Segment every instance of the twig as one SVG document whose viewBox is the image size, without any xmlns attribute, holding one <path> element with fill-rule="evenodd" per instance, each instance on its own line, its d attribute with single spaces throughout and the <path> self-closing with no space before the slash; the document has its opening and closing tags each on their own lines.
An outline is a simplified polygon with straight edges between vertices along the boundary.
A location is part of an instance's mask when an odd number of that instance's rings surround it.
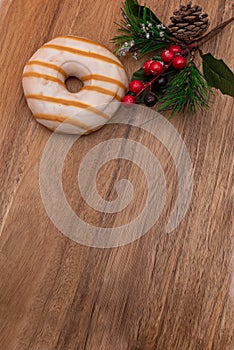
<svg viewBox="0 0 234 350">
<path fill-rule="evenodd" d="M 161 75 L 168 71 L 169 67 L 170 68 L 172 64 L 172 62 L 170 63 L 166 66 L 164 71 L 156 76 L 149 82 L 144 83 L 143 88 L 137 93 L 135 97 L 137 98 L 138 97 L 147 89 L 149 88 L 150 93 L 152 89 L 152 86 L 157 80 Z"/>
<path fill-rule="evenodd" d="M 233 17 L 226 21 L 222 23 L 216 27 L 208 33 L 193 43 L 194 48 L 197 48 L 201 46 L 212 38 L 218 34 L 229 24 L 234 20 L 234 15 Z"/>
</svg>

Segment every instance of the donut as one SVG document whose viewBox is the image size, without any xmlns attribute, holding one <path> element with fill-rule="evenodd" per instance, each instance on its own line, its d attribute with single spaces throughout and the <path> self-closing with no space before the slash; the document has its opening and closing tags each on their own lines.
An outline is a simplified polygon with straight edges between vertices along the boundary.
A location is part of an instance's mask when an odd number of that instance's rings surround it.
<svg viewBox="0 0 234 350">
<path fill-rule="evenodd" d="M 109 51 L 106 47 L 96 42 L 85 38 L 73 36 L 60 36 L 43 45 L 31 58 L 24 68 L 22 78 L 23 88 L 27 103 L 37 121 L 49 129 L 60 133 L 77 134 L 81 135 L 90 133 L 102 127 L 116 112 L 120 104 L 115 102 L 121 101 L 125 94 L 127 89 L 128 83 L 127 75 L 123 66 L 116 56 Z M 74 76 L 80 79 L 84 85 L 78 93 L 72 93 L 67 90 L 65 82 L 69 76 Z"/>
</svg>

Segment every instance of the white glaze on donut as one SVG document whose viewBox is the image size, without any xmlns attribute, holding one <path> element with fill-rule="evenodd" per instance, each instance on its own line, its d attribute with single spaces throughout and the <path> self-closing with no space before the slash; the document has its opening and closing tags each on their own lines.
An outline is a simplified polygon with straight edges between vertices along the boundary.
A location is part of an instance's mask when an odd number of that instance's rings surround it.
<svg viewBox="0 0 234 350">
<path fill-rule="evenodd" d="M 128 80 L 123 66 L 116 56 L 115 56 L 105 47 L 88 39 L 71 36 L 62 36 L 52 40 L 41 47 L 32 57 L 25 67 L 23 74 L 23 86 L 28 105 L 38 122 L 52 130 L 56 130 L 59 125 L 59 132 L 75 134 L 82 134 L 89 133 L 99 128 L 107 122 L 113 115 L 118 107 L 118 104 L 109 104 L 113 101 L 120 101 L 125 94 L 128 84 Z M 80 79 L 84 85 L 82 89 L 77 93 L 71 93 L 66 89 L 65 80 L 70 76 L 74 76 Z"/>
</svg>

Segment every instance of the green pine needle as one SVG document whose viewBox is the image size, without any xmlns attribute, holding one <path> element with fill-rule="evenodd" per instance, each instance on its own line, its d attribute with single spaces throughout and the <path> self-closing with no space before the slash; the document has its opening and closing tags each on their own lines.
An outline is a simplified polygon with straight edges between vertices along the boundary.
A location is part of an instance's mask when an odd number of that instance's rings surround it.
<svg viewBox="0 0 234 350">
<path fill-rule="evenodd" d="M 125 55 L 129 52 L 138 52 L 140 57 L 164 48 L 171 43 L 171 35 L 168 29 L 161 22 L 150 9 L 145 6 L 139 5 L 137 0 L 126 0 L 123 8 L 122 9 L 122 14 L 123 18 L 118 25 L 118 31 L 120 34 L 114 37 L 112 40 L 118 48 L 116 52 L 121 56 Z"/>
<path fill-rule="evenodd" d="M 200 110 L 207 109 L 209 101 L 210 89 L 201 73 L 192 61 L 187 67 L 176 74 L 170 81 L 167 85 L 164 90 L 164 96 L 159 101 L 160 106 L 158 110 L 160 112 L 170 110 L 172 110 L 171 117 L 178 112 L 183 112 L 181 113 L 189 112 L 195 114 Z"/>
</svg>

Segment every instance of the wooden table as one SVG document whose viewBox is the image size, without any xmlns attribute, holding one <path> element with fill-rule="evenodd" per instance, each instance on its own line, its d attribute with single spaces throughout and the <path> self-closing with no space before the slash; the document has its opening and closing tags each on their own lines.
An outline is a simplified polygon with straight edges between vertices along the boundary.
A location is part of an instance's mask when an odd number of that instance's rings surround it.
<svg viewBox="0 0 234 350">
<path fill-rule="evenodd" d="M 45 42 L 60 34 L 71 34 L 88 37 L 113 48 L 109 41 L 117 31 L 113 22 L 121 18 L 121 1 L 79 0 L 2 0 L 0 4 L 0 23 L 1 27 L 0 48 L 1 105 L 0 162 L 1 225 L 0 252 L 0 350 L 64 350 L 68 349 L 107 350 L 209 350 L 232 350 L 234 346 L 234 275 L 233 234 L 231 221 L 232 199 L 232 175 L 233 155 L 232 151 L 233 99 L 216 91 L 212 98 L 210 110 L 206 113 L 186 117 L 176 116 L 171 122 L 182 137 L 186 145 L 194 167 L 194 190 L 190 207 L 180 226 L 171 234 L 165 234 L 165 225 L 177 196 L 177 177 L 175 168 L 169 154 L 158 141 L 132 127 L 109 125 L 97 132 L 78 141 L 69 155 L 64 172 L 64 186 L 67 197 L 76 212 L 93 225 L 99 223 L 105 226 L 118 226 L 131 214 L 105 215 L 95 213 L 82 202 L 75 180 L 79 164 L 87 152 L 101 141 L 119 137 L 140 140 L 156 154 L 163 168 L 168 188 L 166 205 L 158 221 L 144 237 L 126 246 L 110 249 L 100 249 L 83 246 L 65 237 L 53 224 L 48 217 L 42 202 L 39 189 L 39 167 L 41 156 L 50 132 L 35 122 L 25 101 L 21 84 L 21 76 L 24 65 L 33 53 Z M 116 195 L 113 185 L 118 179 L 129 177 L 139 194 L 135 198 L 134 210 L 140 210 L 145 186 L 144 177 L 136 166 L 123 159 L 109 162 L 100 172 L 97 181 L 101 195 L 108 200 L 113 200 Z M 217 57 L 223 58 L 233 69 L 233 26 L 228 26 L 223 33 L 204 46 L 204 52 L 211 52 Z M 211 28 L 232 16 L 232 1 L 210 0 L 200 0 L 200 4 L 210 14 Z M 147 4 L 155 10 L 160 18 L 166 22 L 179 2 L 175 1 L 156 2 L 148 0 Z M 130 59 L 123 60 L 129 75 L 141 64 Z"/>
</svg>

